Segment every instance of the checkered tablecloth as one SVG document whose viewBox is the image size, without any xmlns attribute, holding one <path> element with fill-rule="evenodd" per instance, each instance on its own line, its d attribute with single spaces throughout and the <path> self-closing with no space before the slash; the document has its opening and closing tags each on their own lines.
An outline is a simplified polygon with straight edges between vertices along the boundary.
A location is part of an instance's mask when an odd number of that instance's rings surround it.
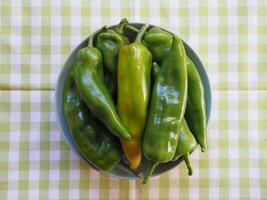
<svg viewBox="0 0 267 200">
<path fill-rule="evenodd" d="M 154 0 L 146 1 L 136 0 L 78 1 L 60 0 L 46 1 L 34 0 L 30 1 L 8 0 L 0 0 L 0 199 L 141 199 L 208 199 L 250 199 L 267 199 L 267 2 L 262 0 L 240 1 L 235 0 L 221 1 L 164 1 Z M 208 135 L 208 153 L 194 152 L 191 157 L 194 173 L 192 177 L 187 177 L 187 171 L 184 164 L 158 177 L 152 179 L 144 186 L 138 181 L 119 180 L 105 176 L 92 169 L 69 149 L 59 131 L 55 115 L 55 86 L 58 75 L 67 57 L 77 44 L 94 30 L 105 24 L 109 25 L 118 23 L 122 17 L 126 17 L 132 22 L 146 22 L 160 26 L 176 33 L 189 43 L 199 55 L 205 66 L 211 82 L 213 103 Z"/>
</svg>

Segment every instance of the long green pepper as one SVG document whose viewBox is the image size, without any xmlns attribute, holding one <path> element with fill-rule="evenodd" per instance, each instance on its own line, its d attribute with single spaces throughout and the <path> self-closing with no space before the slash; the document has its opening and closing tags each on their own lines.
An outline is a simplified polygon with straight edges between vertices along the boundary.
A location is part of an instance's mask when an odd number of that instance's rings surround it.
<svg viewBox="0 0 267 200">
<path fill-rule="evenodd" d="M 76 65 L 74 65 L 69 74 L 65 83 L 64 88 L 64 94 L 63 98 L 65 115 L 71 132 L 74 140 L 82 155 L 94 165 L 98 168 L 104 171 L 112 171 L 117 165 L 121 161 L 122 153 L 118 141 L 116 141 L 103 124 L 98 120 L 92 116 L 89 110 L 82 100 L 80 96 L 74 80 L 74 74 Z"/>
<path fill-rule="evenodd" d="M 207 148 L 206 127 L 207 125 L 206 114 L 206 109 L 204 89 L 202 83 L 202 81 L 198 72 L 193 62 L 188 58 L 187 59 L 188 81 L 188 97 L 187 106 L 186 108 L 185 117 L 192 132 L 197 141 L 201 147 L 201 151 L 203 151 L 204 152 Z"/>
<path fill-rule="evenodd" d="M 204 151 L 207 149 L 206 127 L 207 123 L 206 116 L 206 108 L 205 103 L 204 90 L 201 79 L 196 67 L 189 57 L 187 57 L 188 83 L 188 97 L 186 110 L 185 117 L 192 132 L 198 143 L 201 147 L 201 150 Z M 152 28 L 145 34 L 143 44 L 152 52 L 153 60 L 157 61 L 160 64 L 165 56 L 170 51 L 173 37 L 171 34 L 158 28 Z M 129 25 L 125 26 L 136 32 L 139 30 Z"/>
<path fill-rule="evenodd" d="M 103 68 L 102 59 L 102 54 L 97 48 L 93 47 L 93 42 L 94 36 L 106 28 L 102 28 L 91 35 L 88 43 L 88 47 L 82 48 L 78 53 L 78 58 L 76 71 L 74 75 L 77 87 L 84 101 L 91 111 L 93 115 L 97 116 L 106 126 L 113 134 L 117 136 L 126 140 L 130 140 L 131 136 L 128 132 L 124 127 L 121 122 L 116 111 L 115 106 L 110 93 L 104 82 Z"/>
<path fill-rule="evenodd" d="M 187 78 L 186 55 L 182 40 L 174 36 L 171 50 L 163 62 L 159 74 L 153 87 L 148 119 L 143 140 L 143 151 L 146 158 L 151 160 L 151 164 L 145 175 L 143 182 L 145 184 L 153 172 L 158 163 L 164 163 L 170 161 L 174 156 L 176 151 L 179 135 L 179 129 L 185 110 L 187 98 Z"/>
<path fill-rule="evenodd" d="M 183 157 L 184 160 L 188 169 L 188 174 L 191 175 L 192 175 L 193 171 L 191 165 L 189 157 L 189 153 L 193 151 L 193 150 L 197 148 L 197 143 L 192 133 L 191 132 L 185 119 L 183 117 L 182 123 L 179 129 L 179 137 L 177 146 L 175 154 L 172 160 L 175 161 L 181 157 Z M 152 69 L 152 79 L 155 80 L 157 79 L 160 69 L 159 65 L 155 62 L 153 62 Z"/>
<path fill-rule="evenodd" d="M 115 169 L 118 164 L 138 177 L 142 177 L 142 173 L 140 173 L 136 170 L 129 169 L 126 163 L 122 159 L 122 153 L 120 145 L 118 139 L 116 139 L 100 121 L 93 116 L 83 101 L 81 97 L 75 84 L 74 75 L 77 66 L 75 63 L 68 75 L 64 86 L 63 101 L 64 111 L 69 128 L 73 138 L 81 154 L 85 158 L 97 168 L 101 170 L 109 172 Z"/>
</svg>

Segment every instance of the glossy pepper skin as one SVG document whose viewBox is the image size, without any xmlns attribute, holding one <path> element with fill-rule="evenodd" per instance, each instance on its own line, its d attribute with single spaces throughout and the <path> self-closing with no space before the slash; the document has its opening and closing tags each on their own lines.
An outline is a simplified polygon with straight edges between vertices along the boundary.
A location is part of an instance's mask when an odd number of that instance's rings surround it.
<svg viewBox="0 0 267 200">
<path fill-rule="evenodd" d="M 141 44 L 141 39 L 144 33 L 148 26 L 146 25 L 141 28 L 140 33 L 138 33 L 134 42 L 128 45 L 122 47 L 119 54 L 118 67 L 118 113 L 121 120 L 123 124 L 131 134 L 132 140 L 130 141 L 121 140 L 122 147 L 127 159 L 128 159 L 130 168 L 135 169 L 138 167 L 141 161 L 142 154 L 141 149 L 141 143 L 142 137 L 146 122 L 147 114 L 150 92 L 150 80 L 151 74 L 152 56 L 148 49 Z"/>
<path fill-rule="evenodd" d="M 151 175 L 154 169 L 158 163 L 163 163 L 171 161 L 176 151 L 179 134 L 179 128 L 185 112 L 187 97 L 187 78 L 186 55 L 182 40 L 174 36 L 171 50 L 163 62 L 159 74 L 153 87 L 148 119 L 143 140 L 143 151 L 146 158 L 152 161 L 149 169 L 147 171 L 143 183 L 145 183 Z"/>
<path fill-rule="evenodd" d="M 115 106 L 110 93 L 104 83 L 103 71 L 102 58 L 101 52 L 97 48 L 93 47 L 93 39 L 95 34 L 99 33 L 101 29 L 90 36 L 89 41 L 88 47 L 83 48 L 78 52 L 78 56 L 77 67 L 74 75 L 76 84 L 82 98 L 91 111 L 93 115 L 94 115 L 105 124 L 108 129 L 115 135 L 126 140 L 130 140 L 131 136 L 122 124 L 116 112 Z"/>
<path fill-rule="evenodd" d="M 156 63 L 161 64 L 169 52 L 172 45 L 172 36 L 170 33 L 163 31 L 159 28 L 157 27 L 153 27 L 145 34 L 144 38 L 143 43 L 151 52 L 153 57 L 153 61 L 158 62 Z"/>
<path fill-rule="evenodd" d="M 207 124 L 206 117 L 206 107 L 205 103 L 204 90 L 200 76 L 195 66 L 191 60 L 187 56 L 188 83 L 188 99 L 185 117 L 188 122 L 190 128 L 199 145 L 201 146 L 201 150 L 204 152 L 207 148 L 206 128 Z M 152 53 L 153 59 L 160 63 L 166 54 L 170 51 L 172 42 L 172 35 L 169 33 L 158 28 L 156 28 L 152 32 L 152 28 L 147 34 L 145 34 L 143 43 Z M 136 32 L 138 30 L 131 26 L 127 25 L 127 27 Z"/>
<path fill-rule="evenodd" d="M 183 118 L 181 127 L 179 130 L 179 137 L 177 146 L 174 158 L 173 157 L 173 162 L 181 157 L 183 157 L 184 160 L 187 166 L 189 175 L 192 175 L 192 169 L 191 164 L 189 158 L 189 153 L 193 151 L 193 150 L 197 148 L 197 143 L 192 133 L 191 132 L 185 119 L 184 120 Z"/>
<path fill-rule="evenodd" d="M 122 153 L 118 141 L 116 141 L 103 124 L 98 120 L 92 116 L 89 110 L 82 100 L 75 84 L 74 77 L 74 69 L 76 67 L 74 64 L 74 67 L 70 72 L 67 79 L 65 83 L 64 90 L 63 100 L 64 104 L 64 110 L 67 121 L 74 140 L 78 147 L 82 155 L 87 159 L 91 161 L 93 165 L 100 169 L 104 171 L 112 171 L 117 165 L 121 161 Z"/>
<path fill-rule="evenodd" d="M 123 31 L 125 26 L 128 22 L 127 19 L 122 19 L 118 26 L 117 26 L 113 29 L 109 29 L 106 31 L 98 34 L 97 39 L 96 47 L 101 51 L 103 56 L 104 74 L 105 82 L 113 98 L 116 98 L 117 88 L 117 64 L 119 51 L 121 47 L 129 43 L 128 39 L 124 34 L 123 36 Z"/>
<path fill-rule="evenodd" d="M 185 117 L 192 132 L 197 141 L 201 147 L 201 151 L 205 151 L 207 147 L 206 130 L 206 123 L 207 125 L 206 116 L 206 110 L 204 89 L 202 83 L 200 76 L 195 66 L 192 61 L 188 58 L 187 59 L 188 81 L 188 98 L 186 110 L 185 115 Z"/>
<path fill-rule="evenodd" d="M 153 62 L 152 67 L 152 80 L 153 84 L 156 80 L 156 79 L 158 76 L 160 69 L 159 65 L 155 62 Z"/>
<path fill-rule="evenodd" d="M 82 100 L 82 99 L 75 84 L 74 76 L 76 65 L 75 63 L 73 67 L 70 71 L 66 80 L 64 87 L 63 101 L 65 114 L 68 125 L 71 132 L 74 140 L 79 150 L 84 157 L 88 160 L 96 167 L 104 171 L 111 171 L 118 165 L 119 165 L 134 174 L 138 177 L 142 177 L 142 173 L 136 170 L 129 169 L 127 164 L 122 160 L 122 153 L 120 144 L 118 139 L 109 132 L 105 125 L 92 115 L 90 111 Z"/>
<path fill-rule="evenodd" d="M 189 153 L 195 149 L 197 148 L 197 143 L 192 133 L 191 132 L 185 119 L 183 117 L 181 125 L 179 129 L 179 137 L 177 146 L 175 154 L 173 159 L 171 160 L 175 161 L 181 157 L 182 156 L 185 162 L 188 169 L 188 174 L 191 175 L 192 175 L 192 169 L 189 157 Z M 156 80 L 156 79 L 158 76 L 160 69 L 159 65 L 157 63 L 153 62 L 152 69 L 152 79 Z"/>
</svg>

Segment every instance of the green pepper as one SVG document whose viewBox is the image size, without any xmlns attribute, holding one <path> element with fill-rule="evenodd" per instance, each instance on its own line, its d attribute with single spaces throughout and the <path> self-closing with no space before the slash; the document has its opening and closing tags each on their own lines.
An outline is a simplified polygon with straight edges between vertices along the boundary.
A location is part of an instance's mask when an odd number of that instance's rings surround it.
<svg viewBox="0 0 267 200">
<path fill-rule="evenodd" d="M 145 175 L 143 182 L 145 184 L 153 172 L 158 163 L 164 163 L 170 161 L 174 156 L 176 151 L 179 134 L 179 128 L 185 112 L 187 97 L 187 78 L 186 55 L 182 40 L 174 36 L 171 50 L 163 62 L 159 74 L 153 87 L 148 119 L 143 140 L 143 151 L 146 158 L 151 160 L 151 164 Z"/>
<path fill-rule="evenodd" d="M 110 93 L 107 88 L 104 82 L 103 68 L 102 61 L 102 57 L 101 53 L 97 48 L 93 47 L 93 42 L 94 36 L 103 30 L 103 28 L 91 35 L 89 39 L 88 46 L 79 50 L 78 54 L 77 69 L 76 67 L 75 78 L 76 84 L 82 98 L 93 114 L 100 119 L 113 134 L 117 136 L 126 140 L 130 140 L 131 136 L 122 124 L 116 112 L 115 106 Z"/>
<path fill-rule="evenodd" d="M 173 38 L 172 34 L 168 33 L 169 32 L 164 31 L 157 27 L 154 27 L 149 30 L 149 31 L 145 33 L 143 41 L 143 43 L 150 51 L 152 53 L 153 61 L 159 64 L 162 64 L 163 61 L 165 57 L 166 57 L 170 50 L 172 45 L 172 38 Z M 128 24 L 127 23 L 126 28 L 129 29 L 134 32 L 138 32 L 140 30 Z"/>
<path fill-rule="evenodd" d="M 147 112 L 150 94 L 150 83 L 152 59 L 152 55 L 146 47 L 142 45 L 141 40 L 144 33 L 148 26 L 144 25 L 138 33 L 134 42 L 128 45 L 122 47 L 119 54 L 118 65 L 118 113 L 121 120 L 123 124 L 131 134 L 132 140 L 130 141 L 121 140 L 122 145 L 124 153 L 129 162 L 129 166 L 133 169 L 136 169 L 139 165 L 141 161 L 142 154 L 141 149 L 141 142 L 143 133 L 145 126 L 147 116 Z"/>
<path fill-rule="evenodd" d="M 122 154 L 120 146 L 106 128 L 100 121 L 93 117 L 87 107 L 83 102 L 79 94 L 76 86 L 74 80 L 74 73 L 76 65 L 75 65 L 69 74 L 64 87 L 64 96 L 63 98 L 65 115 L 71 132 L 74 140 L 82 155 L 98 168 L 105 171 L 112 171 L 117 165 L 121 160 Z"/>
<path fill-rule="evenodd" d="M 191 164 L 189 158 L 189 153 L 193 151 L 193 150 L 197 148 L 197 143 L 192 133 L 191 132 L 185 119 L 184 120 L 183 118 L 181 127 L 179 130 L 179 137 L 177 146 L 174 158 L 172 160 L 174 161 L 180 158 L 181 157 L 183 157 L 184 160 L 188 169 L 188 174 L 191 175 L 192 175 L 192 169 Z"/>
<path fill-rule="evenodd" d="M 192 132 L 197 141 L 201 147 L 201 149 L 204 153 L 207 147 L 206 130 L 206 110 L 204 89 L 202 83 L 200 76 L 195 66 L 192 61 L 188 58 L 187 58 L 188 80 L 188 97 L 187 106 L 186 108 L 185 117 Z"/>
<path fill-rule="evenodd" d="M 207 147 L 206 128 L 207 121 L 206 120 L 206 108 L 205 103 L 204 90 L 201 79 L 196 67 L 191 60 L 187 57 L 188 81 L 188 99 L 185 117 L 193 134 L 201 148 L 202 151 L 205 151 Z M 158 28 L 152 29 L 146 34 L 145 34 L 143 43 L 152 53 L 153 59 L 158 61 L 160 63 L 167 53 L 170 51 L 172 42 L 172 35 L 169 33 Z M 127 24 L 126 28 L 128 28 L 135 32 L 139 30 Z"/>
<path fill-rule="evenodd" d="M 175 155 L 174 154 L 174 158 L 171 160 L 175 161 L 180 157 L 182 156 L 185 162 L 188 169 L 188 174 L 191 175 L 192 175 L 192 169 L 189 157 L 189 153 L 194 150 L 197 146 L 197 143 L 192 133 L 191 132 L 185 119 L 183 117 L 182 123 L 179 129 L 179 137 Z M 152 69 L 152 79 L 155 80 L 157 79 L 160 69 L 159 65 L 155 62 L 153 62 Z"/>
<path fill-rule="evenodd" d="M 153 57 L 153 61 L 158 62 L 160 65 L 169 52 L 172 44 L 172 36 L 171 34 L 161 30 L 161 29 L 157 27 L 152 27 L 144 37 L 143 43 L 151 52 Z"/>
<path fill-rule="evenodd" d="M 128 22 L 127 19 L 122 19 L 118 26 L 117 26 L 113 29 L 109 29 L 105 32 L 98 34 L 97 39 L 96 47 L 102 52 L 103 58 L 105 82 L 113 98 L 117 97 L 116 96 L 117 88 L 117 64 L 119 51 L 121 47 L 129 43 L 128 39 L 124 34 L 123 36 L 123 31 L 125 26 Z"/>
<path fill-rule="evenodd" d="M 65 114 L 68 125 L 73 138 L 81 154 L 96 167 L 104 171 L 112 171 L 118 164 L 122 167 L 134 174 L 138 177 L 143 177 L 142 173 L 136 170 L 129 169 L 126 163 L 122 159 L 122 154 L 121 147 L 119 142 L 108 130 L 99 120 L 92 115 L 90 111 L 84 103 L 81 97 L 75 84 L 74 75 L 77 65 L 75 64 L 70 71 L 67 77 L 64 87 L 63 101 L 64 109 Z"/>
</svg>

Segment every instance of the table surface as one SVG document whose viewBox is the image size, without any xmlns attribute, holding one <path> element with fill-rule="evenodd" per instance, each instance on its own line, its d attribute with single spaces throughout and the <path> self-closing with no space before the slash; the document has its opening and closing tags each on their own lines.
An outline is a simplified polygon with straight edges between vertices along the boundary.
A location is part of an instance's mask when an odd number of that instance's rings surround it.
<svg viewBox="0 0 267 200">
<path fill-rule="evenodd" d="M 259 199 L 267 197 L 267 29 L 267 2 L 259 0 L 251 1 L 201 1 L 158 1 L 125 0 L 91 1 L 36 1 L 2 0 L 0 4 L 0 193 L 1 199 L 108 199 L 175 199 L 179 198 L 192 199 L 233 199 L 244 198 Z M 57 77 L 67 57 L 77 44 L 93 31 L 105 24 L 109 25 L 118 23 L 125 16 L 132 22 L 147 22 L 166 28 L 182 37 L 198 53 L 206 68 L 212 85 L 212 113 L 208 131 L 208 152 L 195 151 L 191 157 L 194 173 L 192 177 L 187 177 L 186 165 L 182 164 L 169 172 L 152 179 L 143 187 L 139 181 L 118 180 L 100 174 L 78 158 L 69 148 L 61 135 L 56 121 L 54 100 Z"/>
</svg>

